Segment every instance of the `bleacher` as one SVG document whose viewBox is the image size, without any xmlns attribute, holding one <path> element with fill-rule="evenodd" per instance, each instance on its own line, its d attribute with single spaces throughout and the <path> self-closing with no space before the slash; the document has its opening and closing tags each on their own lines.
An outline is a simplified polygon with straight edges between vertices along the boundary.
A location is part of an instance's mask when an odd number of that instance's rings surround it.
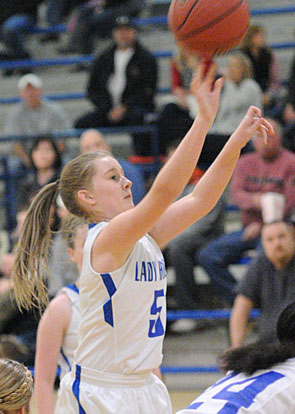
<svg viewBox="0 0 295 414">
<path fill-rule="evenodd" d="M 41 25 L 33 30 L 29 40 L 30 47 L 34 52 L 34 62 L 0 62 L 0 69 L 30 66 L 34 68 L 34 72 L 40 75 L 44 83 L 44 91 L 47 98 L 58 101 L 70 115 L 71 120 L 90 109 L 91 105 L 85 98 L 85 89 L 87 78 L 87 72 L 77 73 L 70 73 L 69 68 L 73 65 L 80 62 L 91 62 L 94 56 L 76 56 L 66 57 L 58 55 L 55 49 L 57 44 L 49 44 L 41 48 L 38 42 L 38 37 L 41 33 L 58 30 L 64 33 L 66 27 L 52 28 L 45 28 Z M 283 80 L 287 79 L 290 61 L 295 51 L 295 42 L 293 38 L 295 26 L 293 24 L 295 13 L 294 0 L 283 0 L 278 8 L 278 2 L 273 0 L 249 0 L 252 12 L 252 22 L 264 25 L 268 41 L 277 52 L 280 62 L 281 75 Z M 159 106 L 169 92 L 170 88 L 170 71 L 169 60 L 175 50 L 174 39 L 166 29 L 166 16 L 161 14 L 168 9 L 170 1 L 162 0 L 149 0 L 148 15 L 137 20 L 142 27 L 140 38 L 143 44 L 153 51 L 159 60 L 160 68 L 160 77 L 157 101 Z M 1 77 L 0 118 L 0 128 L 3 128 L 5 114 L 11 104 L 18 102 L 16 83 L 18 78 L 14 76 L 7 78 Z M 115 155 L 126 157 L 132 152 L 129 134 L 135 130 L 126 128 L 114 130 L 105 129 L 106 137 L 113 147 Z M 13 200 L 9 191 L 9 185 L 4 185 L 9 182 L 4 157 L 0 174 L 2 182 L 2 197 L 5 210 L 1 227 L 6 226 L 11 227 L 11 204 Z M 185 317 L 203 318 L 214 317 L 221 319 L 229 317 L 229 311 L 221 311 L 215 314 L 203 312 L 192 314 L 170 314 L 167 318 L 174 319 Z M 216 366 L 182 368 L 177 372 L 216 372 Z M 238 225 L 238 217 L 235 209 L 228 208 L 227 228 Z M 56 132 L 57 136 L 64 136 L 75 144 L 80 131 L 74 130 L 67 130 L 62 133 Z M 247 258 L 234 268 L 235 275 L 241 277 Z M 196 282 L 201 283 L 206 283 L 206 275 L 196 268 Z M 1 135 L 0 142 L 6 142 L 11 141 L 12 137 Z M 166 367 L 165 373 L 177 373 L 175 367 Z M 169 283 L 173 283 L 173 272 L 170 268 L 168 277 Z M 224 57 L 219 57 L 218 61 L 220 65 L 224 65 Z M 18 140 L 30 139 L 30 137 L 17 137 Z M 155 155 L 157 150 L 155 144 Z"/>
</svg>

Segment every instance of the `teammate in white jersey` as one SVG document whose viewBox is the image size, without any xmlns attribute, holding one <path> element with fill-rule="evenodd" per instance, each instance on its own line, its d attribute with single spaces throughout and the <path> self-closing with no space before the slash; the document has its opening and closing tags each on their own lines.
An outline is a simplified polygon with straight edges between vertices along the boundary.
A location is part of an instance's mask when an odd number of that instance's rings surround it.
<svg viewBox="0 0 295 414">
<path fill-rule="evenodd" d="M 277 335 L 279 343 L 271 343 L 259 342 L 226 351 L 220 358 L 220 366 L 222 370 L 229 371 L 225 377 L 206 390 L 185 409 L 176 414 L 243 414 L 247 413 L 264 414 L 288 414 L 295 413 L 295 301 L 282 311 L 277 323 Z"/>
<path fill-rule="evenodd" d="M 62 288 L 58 295 L 51 301 L 43 315 L 38 326 L 37 341 L 35 364 L 35 376 L 34 391 L 37 410 L 38 414 L 54 414 L 54 385 L 58 365 L 60 368 L 60 379 L 71 370 L 74 358 L 74 352 L 78 344 L 78 340 L 77 333 L 81 315 L 79 299 L 79 278 L 75 284 Z M 77 266 L 80 275 L 82 265 L 84 244 L 86 239 L 88 227 L 85 221 L 77 216 L 69 215 L 64 221 L 62 229 L 63 237 L 66 241 L 68 246 L 68 253 L 71 259 Z"/>
<path fill-rule="evenodd" d="M 68 163 L 63 170 L 60 180 L 45 187 L 38 193 L 31 206 L 19 242 L 13 276 L 16 297 L 20 306 L 32 306 L 35 296 L 43 304 L 46 297 L 42 280 L 43 259 L 47 257 L 47 241 L 50 235 L 47 220 L 51 204 L 59 192 L 66 207 L 71 213 L 88 219 L 91 225 L 85 245 L 80 285 L 81 321 L 79 329 L 79 345 L 75 354 L 75 368 L 63 378 L 57 413 L 62 414 L 169 414 L 172 410 L 167 388 L 151 371 L 161 363 L 166 320 L 165 315 L 166 273 L 160 248 L 194 222 L 209 212 L 216 203 L 228 183 L 240 154 L 241 149 L 257 131 L 266 137 L 267 133 L 273 134 L 271 125 L 262 117 L 260 109 L 252 107 L 213 164 L 199 182 L 191 194 L 175 202 L 190 178 L 197 162 L 207 133 L 218 110 L 222 79 L 214 81 L 216 69 L 214 63 L 206 73 L 204 61 L 197 69 L 192 85 L 192 91 L 196 97 L 198 105 L 198 114 L 192 126 L 173 155 L 159 173 L 147 195 L 134 208 L 131 191 L 131 182 L 125 177 L 121 166 L 109 153 L 100 152 L 81 155 Z"/>
</svg>

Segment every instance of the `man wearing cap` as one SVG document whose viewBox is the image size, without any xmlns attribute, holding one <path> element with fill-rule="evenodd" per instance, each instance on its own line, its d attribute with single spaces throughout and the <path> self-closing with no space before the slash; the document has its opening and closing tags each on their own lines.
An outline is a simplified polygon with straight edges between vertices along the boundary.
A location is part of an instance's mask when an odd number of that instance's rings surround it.
<svg viewBox="0 0 295 414">
<path fill-rule="evenodd" d="M 44 133 L 48 133 L 69 128 L 70 124 L 69 120 L 65 112 L 58 104 L 42 99 L 42 81 L 40 77 L 34 74 L 26 74 L 19 79 L 18 84 L 19 93 L 23 101 L 16 105 L 13 109 L 9 109 L 4 128 L 5 135 L 39 135 Z M 25 166 L 29 166 L 28 146 L 18 143 L 14 145 L 14 154 L 19 158 Z"/>
<path fill-rule="evenodd" d="M 138 42 L 137 37 L 137 30 L 133 23 L 132 19 L 123 16 L 116 20 L 116 24 L 113 30 L 113 45 L 107 49 L 95 60 L 90 72 L 90 77 L 87 90 L 88 97 L 95 107 L 94 111 L 87 114 L 78 119 L 75 123 L 75 128 L 89 128 L 124 125 L 126 126 L 142 124 L 146 114 L 154 111 L 154 98 L 156 90 L 158 70 L 155 57 Z M 143 146 L 147 146 L 150 144 L 134 136 L 133 143 L 137 154 L 143 151 Z"/>
</svg>

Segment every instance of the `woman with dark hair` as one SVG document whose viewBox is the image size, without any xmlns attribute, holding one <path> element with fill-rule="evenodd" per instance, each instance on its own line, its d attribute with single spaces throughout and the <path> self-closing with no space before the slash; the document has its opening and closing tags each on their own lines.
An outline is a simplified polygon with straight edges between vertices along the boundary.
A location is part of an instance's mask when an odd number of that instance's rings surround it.
<svg viewBox="0 0 295 414">
<path fill-rule="evenodd" d="M 278 343 L 271 343 L 259 342 L 226 351 L 220 358 L 219 362 L 220 368 L 224 371 L 228 371 L 226 376 L 206 390 L 185 409 L 176 414 L 215 414 L 219 413 L 228 414 L 256 413 L 260 414 L 289 413 L 295 412 L 295 395 L 294 391 L 295 381 L 295 302 L 291 302 L 281 313 L 277 323 L 277 333 Z"/>
<path fill-rule="evenodd" d="M 59 177 L 62 166 L 62 160 L 61 153 L 54 139 L 48 135 L 40 136 L 34 141 L 29 154 L 31 166 L 31 172 L 22 183 L 18 191 L 18 205 L 28 204 L 34 195 L 45 185 L 55 181 Z"/>
</svg>

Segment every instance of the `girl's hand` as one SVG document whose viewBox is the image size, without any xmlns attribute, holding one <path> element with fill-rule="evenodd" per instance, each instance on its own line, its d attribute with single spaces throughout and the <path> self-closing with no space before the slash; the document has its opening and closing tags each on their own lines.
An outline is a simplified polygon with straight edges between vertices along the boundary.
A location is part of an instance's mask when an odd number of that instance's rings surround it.
<svg viewBox="0 0 295 414">
<path fill-rule="evenodd" d="M 220 95 L 223 82 L 221 78 L 215 81 L 215 78 L 217 65 L 213 62 L 210 66 L 208 70 L 206 70 L 206 60 L 202 59 L 198 65 L 191 85 L 191 92 L 196 98 L 198 106 L 198 115 L 202 117 L 210 123 L 211 126 L 217 113 L 219 106 Z"/>
<path fill-rule="evenodd" d="M 261 110 L 255 106 L 251 106 L 248 110 L 247 113 L 239 125 L 236 130 L 232 135 L 230 141 L 235 143 L 240 147 L 238 148 L 243 148 L 248 142 L 255 133 L 258 133 L 262 138 L 266 144 L 268 135 L 274 135 L 274 131 L 272 125 L 266 120 L 261 116 Z"/>
</svg>

